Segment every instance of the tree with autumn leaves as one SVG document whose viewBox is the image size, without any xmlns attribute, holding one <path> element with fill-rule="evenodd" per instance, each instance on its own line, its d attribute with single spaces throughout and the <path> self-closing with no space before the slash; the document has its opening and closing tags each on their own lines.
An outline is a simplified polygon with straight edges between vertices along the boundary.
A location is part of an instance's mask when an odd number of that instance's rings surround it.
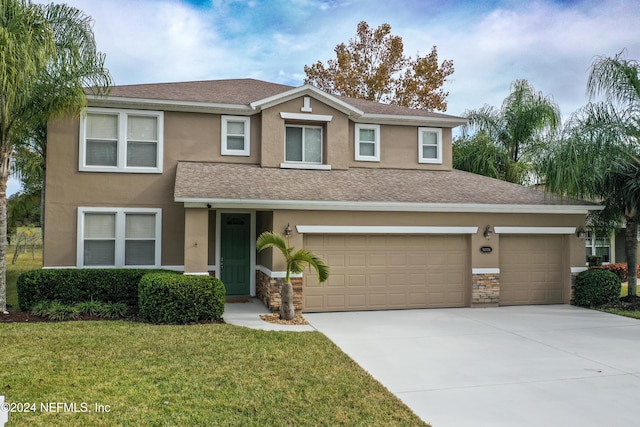
<svg viewBox="0 0 640 427">
<path fill-rule="evenodd" d="M 446 80 L 454 71 L 453 60 L 445 60 L 439 65 L 437 49 L 434 45 L 427 56 L 418 55 L 414 58 L 405 56 L 402 38 L 391 34 L 391 25 L 384 23 L 374 30 L 364 21 L 358 24 L 356 37 L 347 44 L 341 43 L 335 47 L 336 59 L 329 59 L 326 65 L 319 61 L 312 65 L 303 67 L 306 75 L 305 82 L 333 94 L 420 109 L 446 111 L 447 107 L 446 98 L 449 94 L 441 88 Z"/>
</svg>

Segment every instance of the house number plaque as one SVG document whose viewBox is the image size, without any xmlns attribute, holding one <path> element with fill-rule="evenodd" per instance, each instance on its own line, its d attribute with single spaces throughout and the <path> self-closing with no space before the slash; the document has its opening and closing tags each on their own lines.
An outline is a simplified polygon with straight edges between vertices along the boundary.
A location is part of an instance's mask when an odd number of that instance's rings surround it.
<svg viewBox="0 0 640 427">
<path fill-rule="evenodd" d="M 481 252 L 484 253 L 491 253 L 493 249 L 489 246 L 482 246 L 480 249 Z"/>
</svg>

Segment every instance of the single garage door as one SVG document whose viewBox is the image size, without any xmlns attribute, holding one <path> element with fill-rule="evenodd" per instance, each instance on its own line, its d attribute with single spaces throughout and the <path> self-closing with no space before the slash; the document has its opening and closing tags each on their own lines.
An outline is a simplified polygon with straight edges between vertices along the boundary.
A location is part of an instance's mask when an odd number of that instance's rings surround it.
<svg viewBox="0 0 640 427">
<path fill-rule="evenodd" d="M 468 245 L 466 236 L 402 235 L 304 235 L 304 246 L 322 257 L 330 266 L 330 276 L 327 282 L 318 285 L 316 271 L 305 271 L 304 289 L 305 311 L 309 312 L 445 307 L 462 307 L 467 305 Z"/>
<path fill-rule="evenodd" d="M 563 245 L 564 237 L 560 235 L 500 235 L 500 305 L 556 304 L 564 302 L 564 250 Z"/>
</svg>

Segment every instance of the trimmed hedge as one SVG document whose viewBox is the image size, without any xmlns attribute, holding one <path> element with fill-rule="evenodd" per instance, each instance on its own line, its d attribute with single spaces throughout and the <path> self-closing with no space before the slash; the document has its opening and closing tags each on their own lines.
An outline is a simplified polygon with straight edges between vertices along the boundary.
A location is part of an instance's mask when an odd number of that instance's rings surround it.
<svg viewBox="0 0 640 427">
<path fill-rule="evenodd" d="M 620 299 L 621 285 L 621 280 L 617 275 L 609 271 L 598 268 L 594 268 L 582 272 L 578 274 L 575 281 L 574 294 L 574 301 L 575 305 L 585 307 L 593 307 L 615 302 Z"/>
<path fill-rule="evenodd" d="M 201 321 L 221 320 L 224 312 L 225 298 L 225 287 L 219 279 L 209 276 L 187 275 L 178 275 L 163 273 L 152 273 L 144 276 L 139 283 L 139 316 L 144 320 L 154 323 L 183 324 Z"/>
<path fill-rule="evenodd" d="M 42 301 L 57 301 L 62 304 L 72 305 L 92 300 L 107 303 L 123 303 L 136 311 L 138 304 L 138 283 L 144 275 L 160 270 L 138 269 L 44 269 L 30 271 L 21 274 L 17 281 L 17 286 L 19 306 L 22 311 L 28 311 L 36 304 Z M 168 274 L 179 275 L 180 273 L 163 270 Z"/>
</svg>

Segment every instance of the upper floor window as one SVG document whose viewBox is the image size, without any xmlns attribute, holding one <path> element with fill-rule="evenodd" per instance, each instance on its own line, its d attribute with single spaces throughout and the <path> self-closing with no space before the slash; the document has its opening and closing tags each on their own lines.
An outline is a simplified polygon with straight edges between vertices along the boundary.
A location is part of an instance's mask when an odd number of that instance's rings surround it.
<svg viewBox="0 0 640 427">
<path fill-rule="evenodd" d="M 80 162 L 79 167 L 80 171 L 143 173 L 162 173 L 163 135 L 163 112 L 90 108 L 80 122 Z"/>
<path fill-rule="evenodd" d="M 290 125 L 286 125 L 285 148 L 285 162 L 292 162 L 314 164 L 322 164 L 322 155 L 323 151 L 322 140 L 322 127 L 316 126 Z"/>
<path fill-rule="evenodd" d="M 419 130 L 418 146 L 419 154 L 419 163 L 425 163 L 442 164 L 442 130 L 438 128 L 431 128 L 421 127 Z"/>
<path fill-rule="evenodd" d="M 160 267 L 160 257 L 161 209 L 114 208 L 79 208 L 78 215 L 78 267 Z"/>
<path fill-rule="evenodd" d="M 380 125 L 355 124 L 355 160 L 360 161 L 380 161 Z"/>
<path fill-rule="evenodd" d="M 250 117 L 234 116 L 222 116 L 221 131 L 221 154 L 225 155 L 250 156 Z"/>
</svg>

